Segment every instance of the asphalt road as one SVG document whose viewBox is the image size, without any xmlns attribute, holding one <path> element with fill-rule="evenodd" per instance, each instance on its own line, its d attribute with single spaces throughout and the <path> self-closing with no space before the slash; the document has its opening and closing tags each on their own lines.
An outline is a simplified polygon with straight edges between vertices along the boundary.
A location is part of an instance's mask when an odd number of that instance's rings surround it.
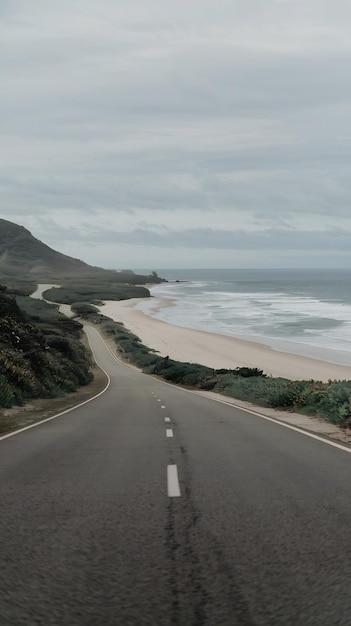
<svg viewBox="0 0 351 626">
<path fill-rule="evenodd" d="M 0 441 L 0 625 L 144 626 L 351 626 L 351 454 L 222 403 L 173 387 L 117 363 L 103 345 L 94 328 L 88 330 L 99 362 L 111 376 L 110 388 L 97 399 L 58 418 Z"/>
</svg>

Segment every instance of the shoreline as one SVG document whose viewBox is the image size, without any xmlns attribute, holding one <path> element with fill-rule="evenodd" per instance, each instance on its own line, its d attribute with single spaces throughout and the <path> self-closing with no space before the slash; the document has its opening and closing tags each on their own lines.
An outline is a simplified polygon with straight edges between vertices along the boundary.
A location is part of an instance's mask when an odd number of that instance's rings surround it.
<svg viewBox="0 0 351 626">
<path fill-rule="evenodd" d="M 330 380 L 351 380 L 351 367 L 336 364 L 312 358 L 275 350 L 269 346 L 260 343 L 204 331 L 176 326 L 164 321 L 159 320 L 135 308 L 143 299 L 132 299 L 121 301 L 105 301 L 104 305 L 98 308 L 101 313 L 117 322 L 123 323 L 125 327 L 139 337 L 142 343 L 155 350 L 162 356 L 167 356 L 178 361 L 198 363 L 216 369 L 234 369 L 238 367 L 255 367 L 261 369 L 268 375 L 296 380 L 320 380 L 326 382 Z M 154 310 L 164 306 L 172 306 L 171 299 L 154 297 L 155 303 Z"/>
</svg>

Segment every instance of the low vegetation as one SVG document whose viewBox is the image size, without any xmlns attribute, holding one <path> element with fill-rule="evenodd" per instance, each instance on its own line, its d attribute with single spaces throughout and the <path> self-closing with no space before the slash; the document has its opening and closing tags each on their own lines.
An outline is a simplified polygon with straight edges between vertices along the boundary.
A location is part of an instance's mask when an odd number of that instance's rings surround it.
<svg viewBox="0 0 351 626">
<path fill-rule="evenodd" d="M 150 291 L 142 285 L 150 283 L 159 283 L 164 281 L 154 272 L 149 275 L 144 275 L 136 274 L 128 269 L 117 273 L 113 271 L 105 270 L 99 272 L 95 275 L 92 273 L 87 276 L 83 276 L 66 278 L 62 281 L 60 288 L 54 287 L 47 290 L 44 295 L 45 298 L 53 302 L 63 303 L 71 305 L 80 303 L 101 304 L 103 300 L 112 300 L 116 301 L 134 298 L 142 298 L 150 297 Z"/>
<path fill-rule="evenodd" d="M 81 302 L 88 302 L 94 304 L 101 304 L 103 300 L 113 300 L 118 301 L 133 298 L 137 298 L 150 297 L 150 293 L 148 289 L 142 286 L 114 283 L 110 281 L 105 281 L 105 284 L 98 280 L 96 284 L 90 280 L 88 281 L 77 281 L 77 283 L 70 281 L 65 282 L 62 287 L 49 289 L 44 294 L 45 299 L 55 302 L 69 304 Z"/>
<path fill-rule="evenodd" d="M 167 356 L 163 358 L 150 348 L 142 344 L 141 340 L 125 328 L 123 324 L 112 321 L 94 310 L 83 315 L 92 322 L 99 325 L 102 332 L 113 337 L 118 351 L 123 359 L 137 366 L 146 373 L 159 376 L 172 383 L 196 389 L 217 392 L 238 399 L 254 403 L 258 405 L 302 413 L 322 418 L 346 428 L 351 428 L 351 381 L 330 381 L 326 383 L 312 380 L 304 381 L 295 381 L 267 376 L 263 371 L 256 368 L 214 369 L 198 364 L 174 361 Z"/>
<path fill-rule="evenodd" d="M 0 286 L 0 407 L 8 407 L 21 404 L 28 399 L 41 398 L 53 398 L 76 390 L 79 386 L 88 384 L 92 379 L 90 355 L 80 340 L 82 325 L 61 315 L 55 306 L 23 296 L 17 296 L 9 292 L 5 286 Z"/>
<path fill-rule="evenodd" d="M 99 312 L 98 308 L 88 302 L 74 302 L 71 304 L 71 308 L 72 312 L 81 317 L 98 314 Z"/>
</svg>

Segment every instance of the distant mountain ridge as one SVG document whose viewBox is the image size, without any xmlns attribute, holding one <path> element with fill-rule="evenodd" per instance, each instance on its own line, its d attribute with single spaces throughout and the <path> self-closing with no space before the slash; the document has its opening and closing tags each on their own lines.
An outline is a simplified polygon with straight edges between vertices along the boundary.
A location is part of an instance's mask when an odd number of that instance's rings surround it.
<svg viewBox="0 0 351 626">
<path fill-rule="evenodd" d="M 65 255 L 54 250 L 36 238 L 24 227 L 0 218 L 0 277 L 15 277 L 20 273 L 25 278 L 46 278 L 59 277 L 64 274 L 79 273 L 86 273 L 97 269 L 77 259 Z"/>
<path fill-rule="evenodd" d="M 138 275 L 128 271 L 119 272 L 92 266 L 78 259 L 63 254 L 51 248 L 33 236 L 29 230 L 22 226 L 0 218 L 0 283 L 12 283 L 18 281 L 44 282 L 61 281 L 65 279 L 75 278 L 80 279 L 87 278 L 110 280 L 117 283 L 136 284 L 144 284 L 148 282 L 161 282 L 156 273 L 151 276 Z"/>
</svg>

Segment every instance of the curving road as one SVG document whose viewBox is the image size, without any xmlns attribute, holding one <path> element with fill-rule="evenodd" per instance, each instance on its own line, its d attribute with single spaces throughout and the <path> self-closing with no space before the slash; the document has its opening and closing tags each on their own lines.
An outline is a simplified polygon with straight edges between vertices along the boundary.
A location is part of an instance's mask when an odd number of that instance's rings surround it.
<svg viewBox="0 0 351 626">
<path fill-rule="evenodd" d="M 112 378 L 108 390 L 100 397 L 53 420 L 0 440 L 0 555 L 0 626 L 115 626 L 349 626 L 351 622 L 351 527 L 351 455 L 348 449 L 337 448 L 235 408 L 168 385 L 117 362 L 107 350 L 96 330 L 87 328 L 98 361 Z"/>
</svg>

